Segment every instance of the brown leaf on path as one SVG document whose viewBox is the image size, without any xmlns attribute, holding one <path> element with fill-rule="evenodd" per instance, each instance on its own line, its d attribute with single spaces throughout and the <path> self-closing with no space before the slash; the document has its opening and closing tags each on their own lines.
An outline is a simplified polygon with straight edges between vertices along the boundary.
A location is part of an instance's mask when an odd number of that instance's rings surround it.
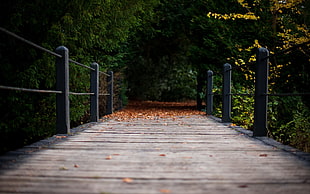
<svg viewBox="0 0 310 194">
<path fill-rule="evenodd" d="M 112 158 L 112 156 L 110 155 L 105 158 L 107 160 L 111 160 Z"/>
<path fill-rule="evenodd" d="M 260 154 L 259 157 L 267 157 L 269 155 L 265 154 Z"/>
<path fill-rule="evenodd" d="M 58 139 L 67 138 L 67 136 L 60 136 L 57 135 L 54 137 Z"/>
<path fill-rule="evenodd" d="M 75 169 L 76 168 L 79 168 L 79 165 L 78 164 L 74 164 Z"/>
<path fill-rule="evenodd" d="M 122 181 L 126 183 L 130 183 L 133 182 L 133 179 L 129 178 L 123 178 Z"/>
<path fill-rule="evenodd" d="M 166 156 L 166 154 L 161 154 L 158 156 Z"/>
<path fill-rule="evenodd" d="M 122 110 L 106 116 L 103 118 L 113 119 L 119 121 L 129 121 L 134 119 L 138 119 L 155 120 L 163 118 L 170 118 L 176 120 L 180 116 L 201 115 L 205 115 L 205 112 L 196 110 L 196 101 L 178 102 L 168 102 L 146 101 L 130 101 L 128 105 Z M 168 123 L 163 123 L 163 125 L 168 125 Z"/>
<path fill-rule="evenodd" d="M 167 189 L 161 189 L 160 192 L 163 193 L 171 193 L 171 191 Z"/>
</svg>

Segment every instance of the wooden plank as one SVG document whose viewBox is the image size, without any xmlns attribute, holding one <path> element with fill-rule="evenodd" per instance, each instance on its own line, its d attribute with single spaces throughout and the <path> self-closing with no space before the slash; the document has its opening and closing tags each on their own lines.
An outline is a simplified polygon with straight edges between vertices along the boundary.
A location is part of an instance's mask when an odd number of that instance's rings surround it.
<svg viewBox="0 0 310 194">
<path fill-rule="evenodd" d="M 270 183 L 267 188 L 266 188 L 264 183 L 249 183 L 239 182 L 235 183 L 219 182 L 204 180 L 194 180 L 190 181 L 182 180 L 149 180 L 145 179 L 141 180 L 134 180 L 130 183 L 125 183 L 120 179 L 65 179 L 52 179 L 52 180 L 40 177 L 41 178 L 31 178 L 28 180 L 21 180 L 21 183 L 15 179 L 11 179 L 9 185 L 1 185 L 2 189 L 8 192 L 17 192 L 21 193 L 24 192 L 33 193 L 37 192 L 46 193 L 139 193 L 151 193 L 164 193 L 163 190 L 172 193 L 263 193 L 270 193 L 271 191 L 277 193 L 308 193 L 309 186 L 302 188 L 300 183 L 290 183 L 289 185 L 285 183 Z"/>
<path fill-rule="evenodd" d="M 90 125 L 84 131 L 80 130 L 78 134 L 61 139 L 45 146 L 36 144 L 0 157 L 2 164 L 0 171 L 0 193 L 244 193 L 310 193 L 310 164 L 308 160 L 303 160 L 287 150 L 283 151 L 281 147 L 271 145 L 271 141 L 251 138 L 246 134 L 232 128 L 228 125 L 216 122 L 203 116 L 193 116 L 176 119 L 150 120 L 137 119 L 132 122 L 109 121 Z"/>
</svg>

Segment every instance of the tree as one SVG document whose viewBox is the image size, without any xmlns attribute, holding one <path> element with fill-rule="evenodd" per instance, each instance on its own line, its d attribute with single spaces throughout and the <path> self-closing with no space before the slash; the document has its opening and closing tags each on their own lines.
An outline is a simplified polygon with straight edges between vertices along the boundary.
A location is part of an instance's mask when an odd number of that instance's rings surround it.
<svg viewBox="0 0 310 194">
<path fill-rule="evenodd" d="M 93 0 L 89 1 L 73 0 L 54 0 L 38 1 L 13 0 L 1 2 L 0 19 L 1 26 L 27 39 L 52 50 L 61 45 L 68 47 L 70 58 L 88 65 L 96 60 L 100 65 L 101 71 L 112 70 L 119 70 L 125 66 L 123 58 L 127 52 L 125 44 L 129 36 L 142 26 L 146 18 L 151 16 L 157 0 Z M 55 130 L 55 100 L 53 95 L 32 94 L 8 91 L 1 91 L 0 102 L 1 113 L 0 117 L 1 147 L 4 151 L 10 146 L 19 146 L 53 134 Z M 1 85 L 31 88 L 54 89 L 55 83 L 55 58 L 32 47 L 2 33 L 0 49 L 1 56 L 0 61 L 0 69 Z M 70 90 L 76 92 L 88 92 L 89 71 L 71 64 L 70 69 Z M 88 110 L 88 97 L 74 96 L 70 97 L 71 105 L 71 118 L 74 126 L 85 121 Z"/>
<path fill-rule="evenodd" d="M 229 14 L 208 13 L 208 16 L 221 20 L 235 20 L 250 16 L 258 19 L 252 24 L 255 30 L 253 34 L 255 38 L 251 45 L 243 44 L 237 45 L 238 55 L 229 58 L 231 62 L 238 66 L 244 65 L 255 60 L 255 53 L 252 52 L 254 48 L 263 46 L 269 48 L 271 55 L 276 55 L 270 58 L 270 75 L 269 79 L 270 87 L 270 93 L 305 93 L 309 87 L 309 60 L 310 62 L 309 53 L 310 39 L 308 27 L 309 25 L 309 2 L 302 0 L 293 1 L 263 0 L 245 1 L 247 0 L 238 0 L 238 3 L 251 14 L 241 15 Z M 310 135 L 309 126 L 302 125 L 302 123 L 308 123 L 309 117 L 309 98 L 305 97 L 285 97 L 281 98 L 277 97 L 270 97 L 269 118 L 270 135 L 280 141 L 286 143 L 290 143 L 304 150 L 309 150 L 309 143 Z M 254 81 L 254 72 L 252 67 L 246 66 L 240 68 L 247 81 Z"/>
</svg>

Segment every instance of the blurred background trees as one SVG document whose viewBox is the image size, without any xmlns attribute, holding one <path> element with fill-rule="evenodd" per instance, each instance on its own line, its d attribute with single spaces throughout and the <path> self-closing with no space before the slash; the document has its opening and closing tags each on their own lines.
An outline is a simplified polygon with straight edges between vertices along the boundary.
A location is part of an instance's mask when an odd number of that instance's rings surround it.
<svg viewBox="0 0 310 194">
<path fill-rule="evenodd" d="M 0 19 L 1 27 L 5 28 L 51 50 L 60 45 L 64 45 L 69 48 L 71 58 L 87 65 L 95 61 L 100 64 L 101 71 L 112 70 L 118 73 L 124 80 L 120 83 L 122 98 L 145 100 L 174 101 L 197 99 L 199 109 L 203 109 L 204 93 L 206 71 L 210 69 L 221 73 L 223 64 L 228 62 L 235 66 L 243 66 L 233 72 L 233 89 L 236 93 L 253 92 L 254 75 L 255 65 L 251 63 L 255 60 L 256 49 L 262 46 L 267 47 L 272 54 L 283 52 L 270 60 L 270 93 L 302 93 L 309 92 L 309 21 L 309 1 L 303 0 L 124 0 L 92 0 L 88 1 L 74 0 L 52 0 L 40 1 L 13 0 L 0 3 Z M 2 90 L 0 98 L 0 126 L 2 150 L 6 150 L 9 145 L 5 140 L 12 139 L 11 146 L 19 146 L 50 135 L 54 133 L 55 102 L 53 95 L 30 94 Z M 46 89 L 54 89 L 55 81 L 54 57 L 45 54 L 1 32 L 0 53 L 0 85 Z M 304 150 L 309 150 L 309 109 L 310 103 L 308 97 L 270 97 L 269 114 L 270 135 L 283 142 L 293 144 Z M 233 122 L 251 129 L 253 117 L 252 97 L 233 97 Z M 77 125 L 87 121 L 88 107 L 88 97 L 71 97 L 72 110 L 71 115 L 73 124 Z M 70 65 L 70 88 L 75 92 L 88 90 L 89 71 Z M 220 75 L 215 79 L 216 91 L 220 92 L 221 80 Z M 215 110 L 220 114 L 220 108 Z"/>
</svg>

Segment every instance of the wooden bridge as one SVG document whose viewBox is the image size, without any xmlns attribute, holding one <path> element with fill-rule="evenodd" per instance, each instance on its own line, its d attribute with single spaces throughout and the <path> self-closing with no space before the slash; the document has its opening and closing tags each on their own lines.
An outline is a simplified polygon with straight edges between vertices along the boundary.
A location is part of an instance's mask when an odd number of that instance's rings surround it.
<svg viewBox="0 0 310 194">
<path fill-rule="evenodd" d="M 0 173 L 0 193 L 96 193 L 100 194 L 129 193 L 139 194 L 168 193 L 260 193 L 306 193 L 310 193 L 310 155 L 281 144 L 265 137 L 253 138 L 251 132 L 230 124 L 218 122 L 216 118 L 203 115 L 193 115 L 191 116 L 179 116 L 163 118 L 138 118 L 128 121 L 122 121 L 114 119 L 88 124 L 72 130 L 74 134 L 69 136 L 58 135 L 0 157 L 1 164 Z"/>
</svg>

